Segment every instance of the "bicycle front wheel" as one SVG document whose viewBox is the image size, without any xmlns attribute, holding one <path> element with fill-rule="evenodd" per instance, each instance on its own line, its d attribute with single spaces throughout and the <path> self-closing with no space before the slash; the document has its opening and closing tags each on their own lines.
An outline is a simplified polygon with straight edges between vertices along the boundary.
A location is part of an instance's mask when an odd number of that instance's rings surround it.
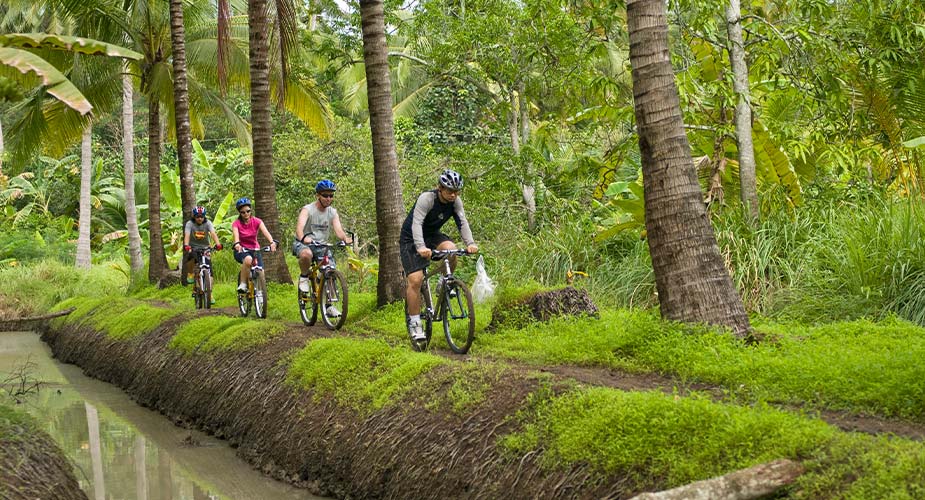
<svg viewBox="0 0 925 500">
<path fill-rule="evenodd" d="M 325 272 L 321 295 L 318 301 L 318 306 L 321 310 L 321 316 L 322 320 L 327 327 L 332 330 L 337 330 L 344 324 L 348 310 L 348 291 L 346 281 L 342 273 L 339 270 L 333 269 Z"/>
<path fill-rule="evenodd" d="M 246 317 L 249 313 L 250 307 L 250 300 L 248 291 L 243 293 L 238 293 L 237 296 L 240 314 L 242 317 Z"/>
<path fill-rule="evenodd" d="M 267 295 L 267 288 L 265 276 L 263 272 L 259 272 L 253 279 L 254 289 L 254 303 L 255 315 L 259 318 L 267 318 L 267 304 L 268 300 Z"/>
<path fill-rule="evenodd" d="M 313 277 L 311 285 L 312 292 L 305 293 L 297 289 L 298 299 L 298 303 L 301 319 L 306 326 L 312 326 L 315 324 L 317 317 L 317 303 L 314 292 L 315 288 L 315 282 Z"/>
<path fill-rule="evenodd" d="M 211 309 L 212 299 L 212 280 L 208 271 L 204 271 L 199 275 L 201 293 L 200 294 L 200 299 L 202 306 L 201 308 L 207 309 Z"/>
<path fill-rule="evenodd" d="M 441 314 L 445 337 L 448 345 L 453 352 L 459 354 L 464 354 L 468 352 L 474 339 L 475 327 L 475 320 L 474 307 L 470 291 L 465 283 L 460 280 L 454 279 L 445 285 L 441 302 Z"/>
</svg>

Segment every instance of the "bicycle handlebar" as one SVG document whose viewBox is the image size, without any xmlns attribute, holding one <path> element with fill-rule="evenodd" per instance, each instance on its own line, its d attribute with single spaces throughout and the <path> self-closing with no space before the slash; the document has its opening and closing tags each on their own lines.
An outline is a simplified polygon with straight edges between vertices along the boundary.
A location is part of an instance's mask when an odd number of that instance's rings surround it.
<svg viewBox="0 0 925 500">
<path fill-rule="evenodd" d="M 347 243 L 344 241 L 338 241 L 336 244 L 317 242 L 313 241 L 305 244 L 309 246 L 329 248 L 340 247 L 346 247 Z"/>
<path fill-rule="evenodd" d="M 450 256 L 465 256 L 472 255 L 465 249 L 455 249 L 451 250 L 432 250 L 431 255 L 431 260 L 439 260 L 445 257 Z"/>
</svg>

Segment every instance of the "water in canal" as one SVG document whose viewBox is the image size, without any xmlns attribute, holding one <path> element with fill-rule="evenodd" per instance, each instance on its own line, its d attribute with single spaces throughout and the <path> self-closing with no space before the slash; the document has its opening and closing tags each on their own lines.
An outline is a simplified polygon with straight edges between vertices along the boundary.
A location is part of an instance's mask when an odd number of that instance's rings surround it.
<svg viewBox="0 0 925 500">
<path fill-rule="evenodd" d="M 33 332 L 0 332 L 0 382 L 26 369 L 27 376 L 44 382 L 39 392 L 23 399 L 18 407 L 32 414 L 56 441 L 74 465 L 77 478 L 89 498 L 95 500 L 111 499 L 170 500 L 227 499 L 231 500 L 318 499 L 306 492 L 268 478 L 251 469 L 226 443 L 199 432 L 179 428 L 158 413 L 139 406 L 117 387 L 86 377 L 77 366 L 63 364 L 52 358 L 49 348 Z M 7 398 L 7 388 L 0 388 L 0 398 Z"/>
</svg>

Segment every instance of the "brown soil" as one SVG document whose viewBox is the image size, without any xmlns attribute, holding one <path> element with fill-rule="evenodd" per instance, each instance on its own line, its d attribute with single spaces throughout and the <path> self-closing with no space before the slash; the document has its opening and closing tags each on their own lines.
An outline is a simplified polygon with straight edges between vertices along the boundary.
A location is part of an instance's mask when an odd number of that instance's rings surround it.
<svg viewBox="0 0 925 500">
<path fill-rule="evenodd" d="M 0 500 L 41 499 L 71 500 L 88 499 L 81 489 L 74 475 L 72 466 L 50 436 L 29 426 L 13 425 L 0 429 Z"/>
</svg>

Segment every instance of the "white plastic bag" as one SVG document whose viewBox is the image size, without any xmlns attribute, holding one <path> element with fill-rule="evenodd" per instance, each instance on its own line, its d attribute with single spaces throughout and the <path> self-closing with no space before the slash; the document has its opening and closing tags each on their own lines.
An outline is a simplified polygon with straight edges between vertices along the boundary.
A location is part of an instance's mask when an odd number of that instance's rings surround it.
<svg viewBox="0 0 925 500">
<path fill-rule="evenodd" d="M 485 268 L 483 257 L 479 255 L 476 266 L 477 275 L 471 289 L 473 299 L 477 303 L 481 303 L 493 297 L 496 285 L 492 279 L 488 275 Z"/>
</svg>

